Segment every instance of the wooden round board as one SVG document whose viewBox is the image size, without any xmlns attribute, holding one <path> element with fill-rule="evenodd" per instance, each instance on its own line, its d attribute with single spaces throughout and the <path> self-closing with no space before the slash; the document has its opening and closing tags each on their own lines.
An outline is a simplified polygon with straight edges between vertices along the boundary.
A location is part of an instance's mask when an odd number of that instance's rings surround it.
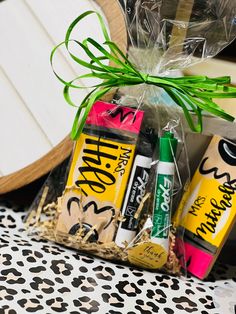
<svg viewBox="0 0 236 314">
<path fill-rule="evenodd" d="M 30 183 L 39 178 L 47 173 L 52 169 L 63 161 L 72 152 L 73 143 L 68 136 L 65 138 L 40 158 L 26 166 L 13 172 L 9 174 L 0 176 L 0 195 L 19 188 Z M 127 41 L 126 29 L 125 24 L 124 17 L 118 0 L 94 0 L 102 10 L 107 20 L 109 27 L 110 34 L 113 41 L 117 43 L 120 48 L 124 51 L 126 51 Z M 68 106 L 65 102 L 63 106 Z M 32 146 L 32 150 L 35 150 L 34 146 Z M 60 97 L 63 98 L 62 92 Z M 14 144 L 8 143 L 9 146 Z M 16 1 L 14 0 L 6 0 L 9 1 Z M 10 127 L 10 121 L 9 123 L 9 129 Z M 5 146 L 4 149 L 8 149 Z M 57 79 L 54 77 L 55 81 Z M 40 93 L 40 87 L 39 90 Z"/>
</svg>

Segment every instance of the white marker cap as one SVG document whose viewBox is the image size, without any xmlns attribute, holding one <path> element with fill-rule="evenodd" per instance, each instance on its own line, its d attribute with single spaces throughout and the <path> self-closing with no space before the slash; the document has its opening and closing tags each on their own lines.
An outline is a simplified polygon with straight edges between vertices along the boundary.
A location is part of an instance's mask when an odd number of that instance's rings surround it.
<svg viewBox="0 0 236 314">
<path fill-rule="evenodd" d="M 123 248 L 125 247 L 123 243 L 125 242 L 123 241 L 127 241 L 128 243 L 128 244 L 133 240 L 136 235 L 136 231 L 127 230 L 127 229 L 118 228 L 117 234 L 116 235 L 115 242 L 117 245 L 118 246 Z"/>
</svg>

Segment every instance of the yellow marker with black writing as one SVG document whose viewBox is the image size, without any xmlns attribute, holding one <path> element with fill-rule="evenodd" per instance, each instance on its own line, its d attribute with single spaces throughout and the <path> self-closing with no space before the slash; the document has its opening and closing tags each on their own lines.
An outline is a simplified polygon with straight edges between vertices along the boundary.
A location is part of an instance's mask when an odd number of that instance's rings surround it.
<svg viewBox="0 0 236 314">
<path fill-rule="evenodd" d="M 112 241 L 117 227 L 116 222 L 120 212 L 134 158 L 135 150 L 144 112 L 139 110 L 107 103 L 99 101 L 94 104 L 89 114 L 83 131 L 76 143 L 67 183 L 67 187 L 74 186 L 73 190 L 67 189 L 62 199 L 62 211 L 57 223 L 57 232 L 62 232 L 71 234 L 75 234 L 83 224 L 85 232 L 92 230 L 92 237 L 88 239 L 104 243 Z"/>
<path fill-rule="evenodd" d="M 236 220 L 236 144 L 215 134 L 212 139 L 194 175 L 186 193 L 183 197 L 177 212 L 181 213 L 182 218 L 180 221 L 181 228 L 185 229 L 184 236 L 184 243 L 179 244 L 180 256 L 184 255 L 187 262 L 183 261 L 182 266 L 186 268 L 190 272 L 201 279 L 205 278 L 211 269 L 233 225 Z M 180 252 L 182 248 L 185 252 Z M 182 239 L 176 240 L 182 242 Z"/>
</svg>

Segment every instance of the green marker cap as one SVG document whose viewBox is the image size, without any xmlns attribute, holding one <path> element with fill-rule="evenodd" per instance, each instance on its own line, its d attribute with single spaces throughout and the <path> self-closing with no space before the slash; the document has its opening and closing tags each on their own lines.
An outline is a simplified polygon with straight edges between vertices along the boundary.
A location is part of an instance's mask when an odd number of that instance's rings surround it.
<svg viewBox="0 0 236 314">
<path fill-rule="evenodd" d="M 159 156 L 160 161 L 168 162 L 172 162 L 174 161 L 174 157 L 176 153 L 177 145 L 178 142 L 173 133 L 169 131 L 165 131 L 164 135 L 160 138 L 160 147 L 159 145 L 160 153 L 160 158 Z"/>
</svg>

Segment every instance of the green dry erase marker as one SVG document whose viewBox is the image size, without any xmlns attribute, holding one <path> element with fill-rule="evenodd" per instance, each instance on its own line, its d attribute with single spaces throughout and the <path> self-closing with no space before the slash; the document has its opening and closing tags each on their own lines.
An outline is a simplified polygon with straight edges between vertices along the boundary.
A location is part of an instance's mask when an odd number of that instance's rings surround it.
<svg viewBox="0 0 236 314">
<path fill-rule="evenodd" d="M 174 180 L 175 166 L 174 160 L 176 152 L 177 146 L 177 140 L 172 132 L 166 131 L 163 135 L 159 140 L 159 149 L 160 153 L 159 160 L 157 167 L 157 174 L 155 194 L 154 202 L 153 223 L 152 234 L 151 232 L 152 242 L 161 245 L 168 253 L 169 245 L 169 229 L 171 218 L 171 211 L 173 191 Z"/>
</svg>

